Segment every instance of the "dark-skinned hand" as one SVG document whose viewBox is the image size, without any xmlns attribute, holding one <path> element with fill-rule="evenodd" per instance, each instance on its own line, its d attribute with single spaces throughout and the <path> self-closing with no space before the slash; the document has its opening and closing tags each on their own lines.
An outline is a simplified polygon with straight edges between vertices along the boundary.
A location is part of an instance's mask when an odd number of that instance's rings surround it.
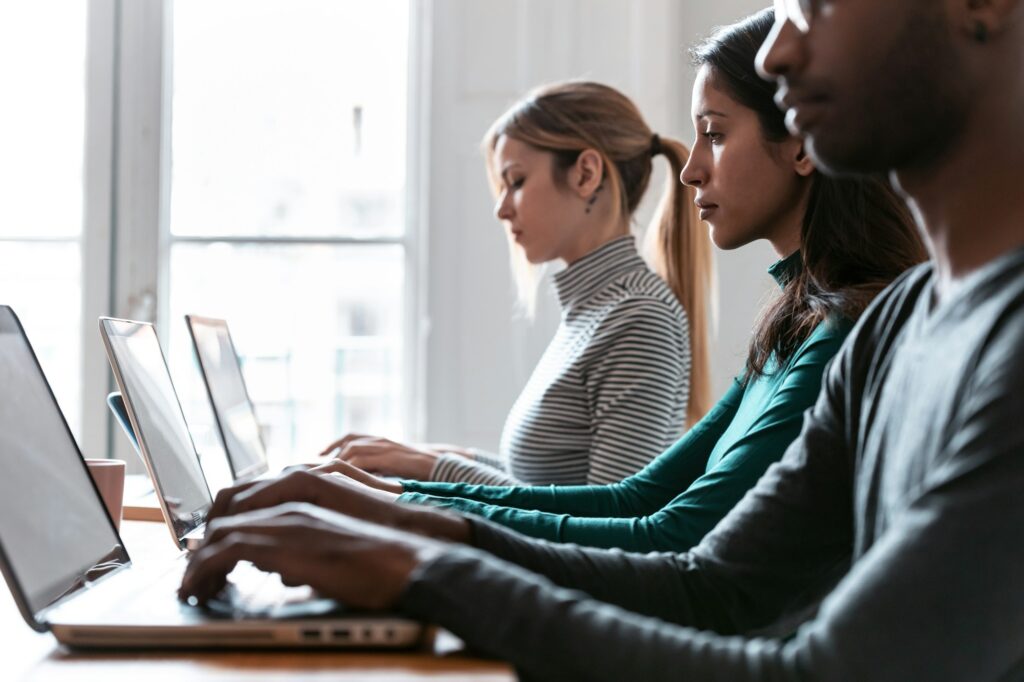
<svg viewBox="0 0 1024 682">
<path fill-rule="evenodd" d="M 208 523 L 224 517 L 262 509 L 266 509 L 293 502 L 305 503 L 391 528 L 465 544 L 470 542 L 470 524 L 463 516 L 454 513 L 423 506 L 398 504 L 393 501 L 393 496 L 368 487 L 341 474 L 319 475 L 310 471 L 292 471 L 277 478 L 239 485 L 219 491 L 208 516 Z"/>
<path fill-rule="evenodd" d="M 268 508 L 262 508 L 215 520 L 208 525 L 203 545 L 191 557 L 179 590 L 179 599 L 204 603 L 218 594 L 225 587 L 228 575 L 240 561 L 249 561 L 259 569 L 280 574 L 283 583 L 291 586 L 308 585 L 322 595 L 358 608 L 378 610 L 391 608 L 401 595 L 415 567 L 444 551 L 442 542 L 366 522 L 313 504 L 291 502 Z"/>
</svg>

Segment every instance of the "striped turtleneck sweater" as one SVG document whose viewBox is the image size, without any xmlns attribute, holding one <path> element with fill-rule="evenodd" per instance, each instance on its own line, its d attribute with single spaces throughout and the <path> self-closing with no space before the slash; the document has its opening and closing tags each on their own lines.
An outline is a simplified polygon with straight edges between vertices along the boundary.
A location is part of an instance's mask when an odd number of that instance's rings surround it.
<svg viewBox="0 0 1024 682">
<path fill-rule="evenodd" d="M 643 468 L 651 459 L 680 436 L 684 426 L 689 390 L 690 352 L 688 318 L 666 283 L 649 269 L 637 252 L 633 236 L 626 236 L 607 243 L 554 275 L 554 285 L 563 314 L 555 335 L 507 418 L 500 444 L 500 456 L 476 451 L 472 459 L 452 453 L 439 457 L 430 480 L 494 485 L 595 484 L 618 482 Z"/>
</svg>

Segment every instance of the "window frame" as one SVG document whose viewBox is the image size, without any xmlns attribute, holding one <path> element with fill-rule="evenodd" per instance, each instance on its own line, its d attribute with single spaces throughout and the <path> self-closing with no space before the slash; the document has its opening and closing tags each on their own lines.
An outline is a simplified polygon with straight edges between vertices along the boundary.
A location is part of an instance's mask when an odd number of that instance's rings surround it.
<svg viewBox="0 0 1024 682">
<path fill-rule="evenodd" d="M 111 437 L 113 426 L 103 400 L 97 398 L 111 389 L 112 384 L 96 326 L 89 322 L 104 314 L 156 322 L 160 342 L 167 347 L 170 326 L 185 322 L 169 319 L 170 257 L 173 244 L 219 242 L 260 245 L 401 245 L 404 255 L 402 418 L 408 438 L 420 438 L 423 432 L 423 359 L 427 350 L 424 316 L 426 298 L 425 255 L 427 208 L 424 174 L 428 159 L 430 46 L 430 0 L 408 0 L 409 23 L 407 70 L 405 229 L 401 236 L 373 238 L 331 237 L 302 237 L 172 236 L 169 223 L 173 0 L 90 0 L 88 140 L 86 183 L 87 213 L 84 229 L 83 352 L 83 416 L 83 448 L 88 452 L 104 452 L 137 465 L 126 439 Z"/>
</svg>

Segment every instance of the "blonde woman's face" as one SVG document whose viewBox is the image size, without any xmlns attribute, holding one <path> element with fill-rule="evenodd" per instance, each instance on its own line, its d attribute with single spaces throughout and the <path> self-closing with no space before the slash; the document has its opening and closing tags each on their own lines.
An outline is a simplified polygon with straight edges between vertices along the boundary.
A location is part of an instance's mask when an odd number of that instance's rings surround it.
<svg viewBox="0 0 1024 682">
<path fill-rule="evenodd" d="M 688 161 L 681 174 L 680 180 L 696 190 L 696 204 L 701 210 L 701 217 L 709 226 L 712 240 L 720 249 L 734 249 L 759 239 L 770 239 L 778 251 L 786 252 L 798 246 L 806 182 L 795 169 L 793 160 L 802 147 L 796 138 L 778 143 L 767 143 L 755 111 L 739 103 L 715 87 L 707 66 L 699 71 L 693 92 L 692 113 L 697 135 Z"/>
<path fill-rule="evenodd" d="M 494 170 L 499 182 L 495 213 L 508 231 L 511 239 L 523 249 L 528 260 L 534 264 L 569 258 L 585 233 L 584 204 L 580 197 L 565 187 L 556 184 L 554 177 L 554 156 L 513 138 L 502 136 L 497 141 L 493 158 Z"/>
</svg>

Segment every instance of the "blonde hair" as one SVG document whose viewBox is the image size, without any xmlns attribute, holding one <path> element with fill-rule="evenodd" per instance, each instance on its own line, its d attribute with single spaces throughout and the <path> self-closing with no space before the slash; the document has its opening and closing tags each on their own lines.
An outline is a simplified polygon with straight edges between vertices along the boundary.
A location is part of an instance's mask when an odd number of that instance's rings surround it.
<svg viewBox="0 0 1024 682">
<path fill-rule="evenodd" d="M 554 155 L 556 182 L 561 180 L 583 150 L 594 149 L 602 158 L 611 195 L 622 217 L 631 218 L 649 186 L 653 155 L 663 154 L 672 166 L 662 198 L 648 231 L 649 258 L 655 271 L 667 282 L 688 317 L 691 353 L 690 390 L 686 421 L 692 425 L 710 408 L 709 324 L 713 275 L 713 258 L 710 239 L 696 212 L 693 191 L 677 179 L 690 154 L 686 146 L 677 140 L 655 136 L 632 101 L 614 88 L 597 83 L 572 81 L 540 87 L 518 102 L 493 124 L 482 142 L 490 181 L 497 195 L 502 185 L 492 159 L 499 139 L 503 135 Z M 510 253 L 521 305 L 532 314 L 539 277 L 538 270 L 527 262 L 524 252 L 510 238 Z"/>
</svg>

